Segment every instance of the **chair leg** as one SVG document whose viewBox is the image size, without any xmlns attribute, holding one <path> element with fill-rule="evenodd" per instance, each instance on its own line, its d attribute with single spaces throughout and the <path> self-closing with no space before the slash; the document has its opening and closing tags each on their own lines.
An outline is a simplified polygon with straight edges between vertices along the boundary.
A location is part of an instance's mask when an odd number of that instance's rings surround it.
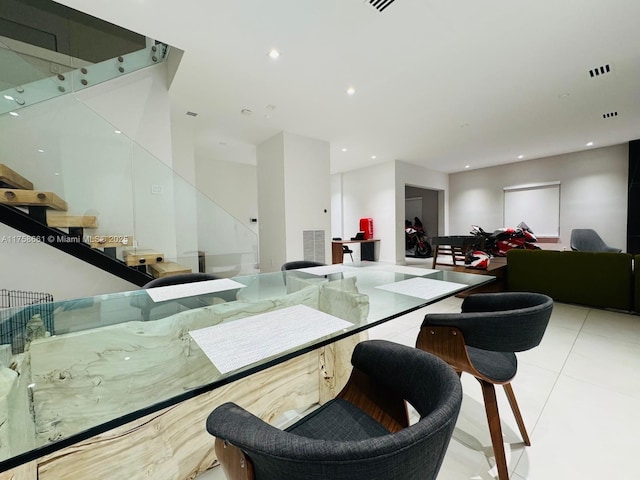
<svg viewBox="0 0 640 480">
<path fill-rule="evenodd" d="M 353 258 L 352 253 L 349 253 L 351 258 L 352 264 L 354 262 Z"/>
<path fill-rule="evenodd" d="M 481 384 L 487 418 L 492 442 L 499 480 L 509 480 L 509 476 L 508 471 L 503 440 L 497 401 L 495 391 L 494 385 L 488 382 L 478 379 Z"/>
<path fill-rule="evenodd" d="M 512 410 L 521 434 L 523 439 L 526 446 L 530 446 L 531 444 L 520 410 L 518 406 L 514 392 L 512 387 L 510 383 L 504 385 L 505 392 Z"/>
</svg>

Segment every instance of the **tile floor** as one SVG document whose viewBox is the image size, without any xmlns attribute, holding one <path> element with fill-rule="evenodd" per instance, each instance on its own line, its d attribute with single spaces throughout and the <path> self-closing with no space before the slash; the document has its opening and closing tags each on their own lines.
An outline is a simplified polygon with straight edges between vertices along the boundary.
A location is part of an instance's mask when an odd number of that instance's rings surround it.
<svg viewBox="0 0 640 480">
<path fill-rule="evenodd" d="M 519 370 L 513 384 L 533 445 L 525 448 L 502 389 L 497 391 L 511 480 L 564 480 L 569 479 L 592 480 L 638 480 L 640 472 L 635 455 L 638 449 L 637 433 L 640 429 L 640 316 L 557 303 L 541 346 L 519 355 Z M 470 375 L 462 375 L 464 398 L 460 416 L 439 476 L 438 480 L 486 480 L 494 478 L 492 450 L 479 384 Z M 423 316 L 427 312 L 459 311 L 461 299 L 451 298 L 369 330 L 369 338 L 383 338 L 409 345 L 414 344 Z M 201 480 L 223 480 L 224 476 L 218 468 L 197 478 Z"/>
</svg>

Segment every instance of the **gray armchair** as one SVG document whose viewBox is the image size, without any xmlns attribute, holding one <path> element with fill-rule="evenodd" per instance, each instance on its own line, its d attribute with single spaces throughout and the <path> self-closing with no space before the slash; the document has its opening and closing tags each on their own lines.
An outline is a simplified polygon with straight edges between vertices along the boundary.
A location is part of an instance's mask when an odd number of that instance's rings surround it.
<svg viewBox="0 0 640 480">
<path fill-rule="evenodd" d="M 571 231 L 570 244 L 571 249 L 575 251 L 592 252 L 609 252 L 620 253 L 622 249 L 608 246 L 595 230 L 591 229 L 574 229 Z"/>
<path fill-rule="evenodd" d="M 284 480 L 288 479 L 343 480 L 434 480 L 441 465 L 457 419 L 462 399 L 460 382 L 453 369 L 436 357 L 420 350 L 382 340 L 372 340 L 357 344 L 352 356 L 353 371 L 348 383 L 338 396 L 284 431 L 271 426 L 233 403 L 222 404 L 209 415 L 206 425 L 208 432 L 216 437 L 216 452 L 228 479 Z M 405 399 L 418 411 L 421 420 L 409 426 Z"/>
<path fill-rule="evenodd" d="M 499 480 L 509 480 L 494 384 L 503 385 L 525 445 L 531 445 L 510 381 L 515 377 L 517 370 L 517 359 L 515 353 L 533 348 L 539 344 L 545 332 L 553 307 L 553 299 L 543 294 L 519 292 L 507 292 L 469 295 L 462 303 L 462 313 L 426 315 L 416 342 L 416 347 L 435 354 L 450 364 L 459 373 L 465 372 L 474 376 L 481 384 Z"/>
</svg>

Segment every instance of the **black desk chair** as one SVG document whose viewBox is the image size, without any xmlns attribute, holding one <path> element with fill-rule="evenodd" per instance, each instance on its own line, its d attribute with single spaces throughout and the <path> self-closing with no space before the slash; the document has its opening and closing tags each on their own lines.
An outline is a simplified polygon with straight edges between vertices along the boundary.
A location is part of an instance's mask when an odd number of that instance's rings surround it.
<svg viewBox="0 0 640 480">
<path fill-rule="evenodd" d="M 348 247 L 349 246 L 342 244 L 343 255 L 349 254 L 351 258 L 352 263 L 354 262 L 353 258 L 352 253 L 353 255 L 353 250 Z M 342 241 L 342 238 L 340 237 L 335 237 L 331 239 L 334 241 Z"/>
<path fill-rule="evenodd" d="M 550 297 L 536 293 L 509 292 L 470 295 L 463 301 L 461 313 L 445 314 L 426 314 L 416 344 L 417 348 L 433 353 L 449 363 L 458 373 L 467 372 L 474 376 L 481 384 L 499 480 L 509 480 L 499 414 L 494 385 L 503 385 L 525 444 L 529 447 L 530 441 L 510 382 L 517 372 L 517 359 L 515 353 L 533 348 L 539 344 L 544 334 L 552 311 L 553 301 Z"/>
<path fill-rule="evenodd" d="M 215 409 L 207 418 L 206 429 L 215 438 L 215 451 L 228 480 L 279 480 L 290 479 L 357 480 L 432 480 L 436 478 L 451 438 L 461 405 L 462 393 L 458 377 L 447 364 L 434 356 L 414 348 L 382 340 L 372 340 L 357 344 L 352 356 L 353 371 L 347 384 L 340 394 L 284 431 L 270 425 L 233 403 L 226 403 Z M 420 415 L 420 420 L 410 426 L 405 401 L 411 404 Z"/>
</svg>

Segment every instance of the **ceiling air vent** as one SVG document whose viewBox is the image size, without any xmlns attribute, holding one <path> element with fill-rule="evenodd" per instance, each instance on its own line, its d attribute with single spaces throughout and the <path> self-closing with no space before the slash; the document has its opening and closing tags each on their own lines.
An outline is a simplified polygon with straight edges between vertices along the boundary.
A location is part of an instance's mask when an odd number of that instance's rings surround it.
<svg viewBox="0 0 640 480">
<path fill-rule="evenodd" d="M 611 66 L 608 64 L 601 66 L 589 70 L 590 77 L 593 78 L 603 75 L 604 75 L 611 72 Z"/>
<path fill-rule="evenodd" d="M 616 111 L 612 112 L 606 113 L 602 115 L 603 119 L 613 118 L 614 117 L 618 116 L 618 112 Z"/>
<path fill-rule="evenodd" d="M 387 7 L 395 1 L 396 0 L 363 0 L 378 11 L 382 13 Z"/>
</svg>

